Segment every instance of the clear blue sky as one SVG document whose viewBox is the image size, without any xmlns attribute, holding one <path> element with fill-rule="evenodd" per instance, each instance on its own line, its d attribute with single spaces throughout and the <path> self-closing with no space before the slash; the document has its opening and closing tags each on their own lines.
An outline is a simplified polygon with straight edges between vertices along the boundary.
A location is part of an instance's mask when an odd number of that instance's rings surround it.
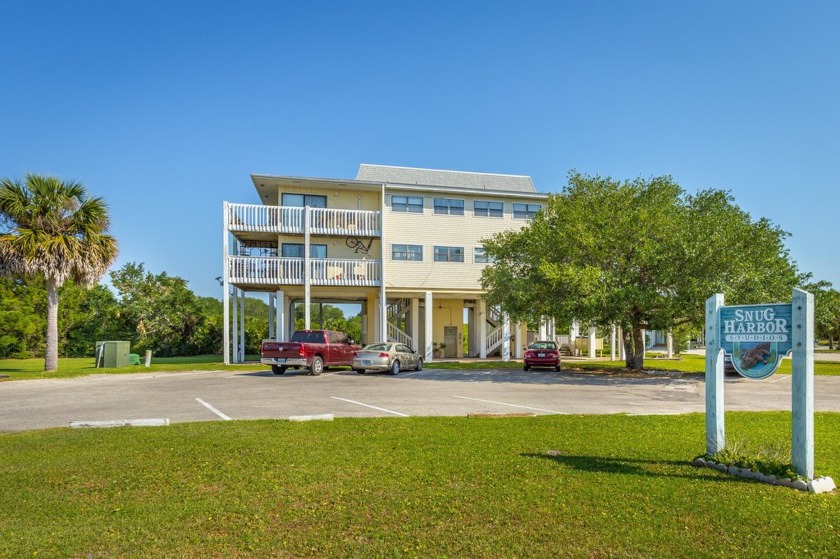
<svg viewBox="0 0 840 559">
<path fill-rule="evenodd" d="M 710 187 L 730 190 L 740 205 L 755 217 L 766 216 L 792 234 L 787 245 L 801 269 L 840 287 L 837 225 L 840 215 L 840 2 L 549 1 L 543 2 L 446 1 L 384 2 L 77 1 L 0 0 L 0 177 L 19 178 L 31 171 L 80 181 L 109 204 L 120 253 L 116 268 L 132 260 L 186 279 L 198 294 L 222 297 L 215 277 L 222 274 L 222 201 L 257 203 L 250 173 L 352 178 L 361 163 L 531 175 L 540 192 L 560 191 L 570 169 L 629 179 L 670 173 L 688 192 Z"/>
</svg>

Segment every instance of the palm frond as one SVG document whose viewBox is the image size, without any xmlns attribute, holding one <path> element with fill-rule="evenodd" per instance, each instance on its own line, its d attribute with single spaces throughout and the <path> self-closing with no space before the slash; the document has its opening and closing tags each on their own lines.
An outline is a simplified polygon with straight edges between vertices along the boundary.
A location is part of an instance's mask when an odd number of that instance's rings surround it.
<svg viewBox="0 0 840 559">
<path fill-rule="evenodd" d="M 117 256 L 117 240 L 107 233 L 110 222 L 106 203 L 99 197 L 89 198 L 84 187 L 80 183 L 63 181 L 55 177 L 29 174 L 22 183 L 5 179 L 0 183 L 0 219 L 7 223 L 9 230 L 0 235 L 0 273 L 19 275 L 41 275 L 61 285 L 71 277 L 87 285 L 95 284 Z"/>
</svg>

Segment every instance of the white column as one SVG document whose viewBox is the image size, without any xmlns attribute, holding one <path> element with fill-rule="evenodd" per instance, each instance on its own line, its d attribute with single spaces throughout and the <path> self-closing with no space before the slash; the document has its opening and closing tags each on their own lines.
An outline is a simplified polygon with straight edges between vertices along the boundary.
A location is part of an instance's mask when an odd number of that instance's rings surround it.
<svg viewBox="0 0 840 559">
<path fill-rule="evenodd" d="M 572 353 L 572 355 L 576 356 L 578 355 L 577 346 L 577 340 L 579 333 L 579 324 L 576 319 L 572 321 L 570 329 L 570 342 Z"/>
<path fill-rule="evenodd" d="M 670 328 L 667 332 L 666 344 L 667 348 L 667 358 L 673 358 L 673 333 Z"/>
<path fill-rule="evenodd" d="M 305 207 L 303 211 L 304 239 L 304 302 L 305 306 L 304 315 L 304 329 L 311 329 L 311 315 L 310 311 L 311 297 L 311 280 L 310 257 L 310 224 L 311 208 Z"/>
<path fill-rule="evenodd" d="M 223 332 L 223 351 L 224 363 L 228 366 L 231 362 L 231 350 L 230 327 L 230 303 L 229 288 L 226 278 L 224 282 L 223 305 L 223 319 L 224 323 Z"/>
<path fill-rule="evenodd" d="M 420 343 L 419 318 L 419 299 L 413 296 L 410 300 L 411 330 L 411 335 L 414 341 L 414 346 L 412 349 L 422 354 Z"/>
<path fill-rule="evenodd" d="M 240 353 L 239 362 L 245 362 L 245 324 L 246 304 L 245 289 L 240 289 L 240 338 L 240 344 L 239 351 Z"/>
<path fill-rule="evenodd" d="M 510 316 L 507 312 L 503 312 L 502 317 L 502 347 L 501 352 L 503 361 L 509 361 L 511 357 L 510 346 L 510 331 L 511 329 Z"/>
<path fill-rule="evenodd" d="M 239 328 L 238 311 L 238 302 L 239 298 L 238 293 L 238 288 L 234 287 L 233 291 L 232 306 L 232 363 L 238 363 L 239 349 L 239 337 L 238 332 Z"/>
<path fill-rule="evenodd" d="M 596 329 L 594 326 L 589 328 L 589 338 L 588 343 L 589 349 L 588 347 L 589 358 L 594 358 L 596 355 L 595 345 L 596 343 Z"/>
<path fill-rule="evenodd" d="M 229 207 L 227 202 L 223 202 L 223 321 L 224 325 L 223 330 L 223 358 L 226 365 L 230 364 L 231 359 L 230 320 L 229 277 L 229 234 L 228 230 L 229 216 Z"/>
<path fill-rule="evenodd" d="M 792 463 L 797 472 L 808 480 L 813 479 L 814 474 L 814 299 L 811 293 L 794 288 L 792 302 Z"/>
<path fill-rule="evenodd" d="M 616 358 L 616 326 L 614 323 L 611 325 L 610 346 L 610 360 L 615 362 Z"/>
<path fill-rule="evenodd" d="M 425 322 L 424 326 L 425 332 L 425 345 L 424 352 L 426 362 L 431 362 L 433 358 L 433 305 L 432 292 L 428 291 L 425 294 Z"/>
<path fill-rule="evenodd" d="M 524 346 L 527 342 L 527 323 L 522 322 L 518 322 L 515 327 L 517 332 L 516 337 L 515 358 L 520 359 L 524 357 Z"/>
<path fill-rule="evenodd" d="M 372 339 L 378 342 L 385 340 L 381 337 L 381 326 L 378 319 L 379 315 L 380 302 L 380 298 L 378 295 L 373 298 L 373 308 L 369 309 L 373 318 L 372 324 L 373 329 L 372 333 L 371 331 Z"/>
<path fill-rule="evenodd" d="M 547 318 L 541 317 L 539 325 L 538 340 L 545 340 L 548 338 L 547 329 Z"/>
<path fill-rule="evenodd" d="M 380 205 L 381 209 L 380 242 L 380 265 L 381 269 L 380 278 L 380 302 L 379 315 L 380 331 L 382 334 L 381 340 L 386 342 L 387 336 L 387 305 L 386 282 L 386 240 L 385 221 L 384 217 L 385 213 L 385 184 L 382 184 Z"/>
<path fill-rule="evenodd" d="M 479 299 L 478 304 L 478 317 L 477 315 L 478 326 L 477 333 L 478 331 L 479 353 L 479 357 L 483 359 L 487 357 L 487 307 L 486 303 L 483 299 Z"/>
<path fill-rule="evenodd" d="M 724 303 L 724 295 L 716 294 L 706 300 L 706 356 L 705 360 L 706 418 L 706 450 L 708 454 L 713 454 L 725 448 L 724 401 L 724 358 L 719 339 L 719 329 L 720 308 Z"/>
<path fill-rule="evenodd" d="M 279 341 L 287 341 L 286 333 L 287 331 L 285 320 L 286 322 L 286 317 L 285 313 L 287 308 L 288 303 L 287 303 L 284 291 L 278 290 L 275 297 L 276 301 L 276 316 L 277 334 L 276 339 Z"/>
<path fill-rule="evenodd" d="M 626 348 L 624 342 L 624 336 L 623 329 L 619 326 L 617 330 L 618 338 L 619 360 L 626 361 Z"/>
<path fill-rule="evenodd" d="M 387 341 L 388 332 L 387 323 L 387 300 L 384 286 L 383 286 L 379 296 L 379 326 L 383 341 Z"/>
<path fill-rule="evenodd" d="M 468 342 L 467 355 L 474 358 L 477 354 L 477 327 L 476 318 L 478 314 L 477 311 L 477 305 L 467 309 L 467 329 L 469 344 Z"/>
<path fill-rule="evenodd" d="M 268 296 L 268 339 L 275 340 L 275 323 L 274 319 L 276 311 L 275 312 L 276 304 L 275 295 L 270 293 Z"/>
</svg>

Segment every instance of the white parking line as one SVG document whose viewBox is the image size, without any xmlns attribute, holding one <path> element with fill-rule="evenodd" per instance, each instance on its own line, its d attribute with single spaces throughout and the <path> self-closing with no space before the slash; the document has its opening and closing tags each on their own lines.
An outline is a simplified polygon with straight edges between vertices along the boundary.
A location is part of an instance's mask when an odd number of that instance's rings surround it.
<svg viewBox="0 0 840 559">
<path fill-rule="evenodd" d="M 391 410 L 374 406 L 351 400 L 333 396 L 332 398 L 338 400 L 359 405 L 380 411 L 403 417 L 410 417 L 409 415 L 398 412 Z"/>
<path fill-rule="evenodd" d="M 231 418 L 218 410 L 208 403 L 199 398 L 194 399 L 204 406 L 209 410 L 224 420 L 231 420 Z"/>
<path fill-rule="evenodd" d="M 566 413 L 554 410 L 550 410 L 526 406 L 518 405 L 507 403 L 495 401 L 459 396 L 452 396 L 455 398 L 496 404 L 506 406 L 517 408 L 528 409 L 537 411 L 541 411 L 554 414 L 564 414 Z"/>
</svg>

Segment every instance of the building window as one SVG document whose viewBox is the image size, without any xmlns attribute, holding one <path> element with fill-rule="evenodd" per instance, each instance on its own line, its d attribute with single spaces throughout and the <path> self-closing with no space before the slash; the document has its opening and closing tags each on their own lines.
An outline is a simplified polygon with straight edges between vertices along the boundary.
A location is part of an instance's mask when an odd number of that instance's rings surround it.
<svg viewBox="0 0 840 559">
<path fill-rule="evenodd" d="M 474 262 L 481 264 L 490 264 L 494 262 L 494 261 L 485 251 L 484 247 L 476 247 L 474 250 Z"/>
<path fill-rule="evenodd" d="M 393 211 L 401 212 L 422 213 L 423 211 L 423 197 L 403 196 L 399 196 L 391 195 L 391 205 Z"/>
<path fill-rule="evenodd" d="M 434 249 L 434 260 L 437 262 L 464 262 L 464 254 L 463 247 L 457 247 L 435 246 Z"/>
<path fill-rule="evenodd" d="M 304 244 L 294 243 L 282 243 L 281 248 L 281 257 L 288 257 L 303 258 L 304 254 Z M 310 244 L 310 258 L 327 258 L 327 245 L 323 244 Z"/>
<path fill-rule="evenodd" d="M 323 195 L 317 195 L 286 193 L 282 193 L 281 205 L 289 207 L 307 207 L 326 208 L 327 197 Z"/>
<path fill-rule="evenodd" d="M 464 215 L 464 200 L 443 198 L 434 198 L 434 214 Z"/>
<path fill-rule="evenodd" d="M 415 261 L 423 261 L 423 256 L 422 245 L 392 244 L 392 260 Z"/>
<path fill-rule="evenodd" d="M 474 216 L 499 217 L 503 217 L 503 202 L 475 201 L 474 204 Z"/>
<path fill-rule="evenodd" d="M 516 218 L 533 219 L 541 208 L 541 205 L 537 204 L 513 203 L 513 217 Z"/>
</svg>

